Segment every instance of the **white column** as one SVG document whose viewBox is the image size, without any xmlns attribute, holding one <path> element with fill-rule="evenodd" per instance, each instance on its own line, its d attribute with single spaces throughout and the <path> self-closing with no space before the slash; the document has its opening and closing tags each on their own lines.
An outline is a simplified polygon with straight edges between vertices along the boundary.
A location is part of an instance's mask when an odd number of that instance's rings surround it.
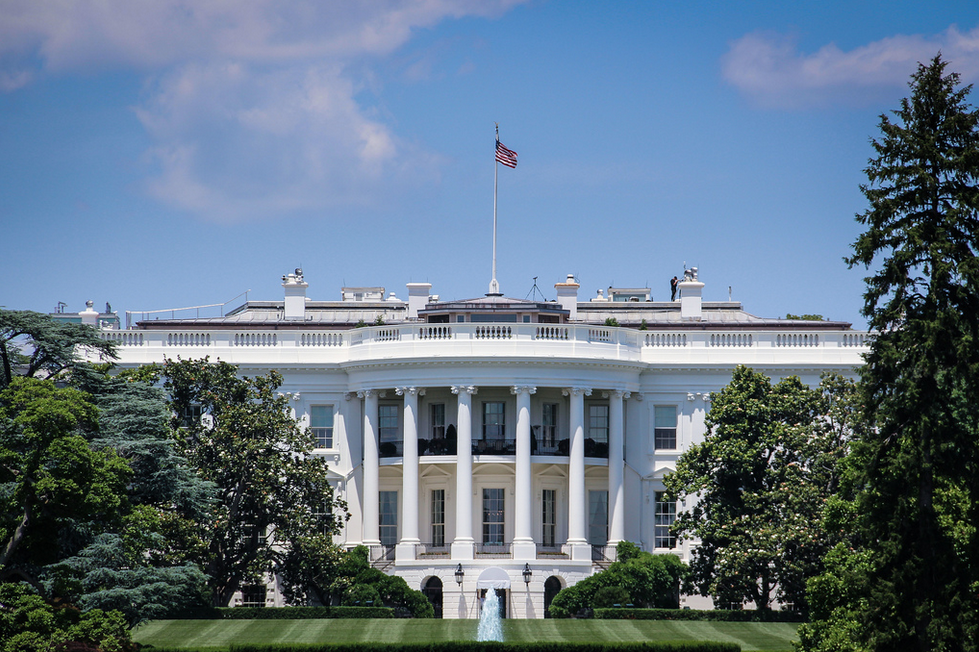
<svg viewBox="0 0 979 652">
<path fill-rule="evenodd" d="M 609 545 L 613 546 L 624 539 L 624 486 L 623 482 L 624 464 L 623 451 L 624 421 L 623 400 L 629 398 L 629 394 L 621 391 L 613 391 L 606 393 L 609 400 L 609 446 L 608 459 Z"/>
<path fill-rule="evenodd" d="M 528 386 L 513 386 L 511 391 L 517 398 L 516 448 L 515 463 L 515 510 L 513 549 L 513 558 L 518 560 L 527 559 L 536 559 L 536 545 L 533 539 L 532 528 L 532 504 L 531 426 L 530 419 L 531 395 L 536 392 L 536 387 Z"/>
<path fill-rule="evenodd" d="M 395 392 L 404 397 L 403 418 L 403 463 L 402 514 L 401 537 L 396 552 L 396 560 L 415 560 L 415 547 L 419 542 L 419 470 L 418 447 L 418 397 L 424 394 L 424 390 L 413 387 L 398 387 Z"/>
<path fill-rule="evenodd" d="M 358 397 L 363 398 L 364 402 L 363 451 L 363 469 L 364 485 L 362 513 L 364 534 L 363 541 L 365 545 L 380 545 L 379 532 L 379 465 L 377 424 L 378 414 L 378 390 L 367 389 L 357 392 Z"/>
<path fill-rule="evenodd" d="M 568 544 L 571 548 L 572 560 L 587 560 L 591 558 L 591 551 L 586 538 L 587 507 L 585 486 L 584 445 L 584 396 L 591 395 L 591 389 L 577 387 L 563 390 L 563 394 L 570 396 L 570 448 L 568 482 L 569 491 Z"/>
<path fill-rule="evenodd" d="M 475 386 L 452 386 L 451 391 L 458 396 L 457 421 L 457 442 L 456 525 L 455 538 L 451 547 L 451 559 L 456 560 L 470 560 L 474 558 L 474 547 L 472 509 L 472 470 L 473 465 L 472 452 L 472 395 L 478 391 Z"/>
</svg>

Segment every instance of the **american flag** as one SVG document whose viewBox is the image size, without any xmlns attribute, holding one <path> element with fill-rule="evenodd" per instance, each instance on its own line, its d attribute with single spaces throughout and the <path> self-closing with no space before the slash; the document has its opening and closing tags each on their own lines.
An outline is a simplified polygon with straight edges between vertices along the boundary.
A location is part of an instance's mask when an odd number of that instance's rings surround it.
<svg viewBox="0 0 979 652">
<path fill-rule="evenodd" d="M 498 140 L 496 142 L 496 161 L 505 165 L 511 168 L 515 168 L 517 165 L 517 153 L 507 148 Z"/>
</svg>

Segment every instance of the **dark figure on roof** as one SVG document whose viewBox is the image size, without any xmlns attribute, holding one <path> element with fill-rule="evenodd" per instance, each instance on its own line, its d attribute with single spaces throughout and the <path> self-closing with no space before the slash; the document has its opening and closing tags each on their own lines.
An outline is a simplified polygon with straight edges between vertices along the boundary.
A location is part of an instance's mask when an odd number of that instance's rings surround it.
<svg viewBox="0 0 979 652">
<path fill-rule="evenodd" d="M 678 279 L 676 275 L 670 280 L 671 294 L 671 301 L 675 301 L 678 283 Z"/>
</svg>

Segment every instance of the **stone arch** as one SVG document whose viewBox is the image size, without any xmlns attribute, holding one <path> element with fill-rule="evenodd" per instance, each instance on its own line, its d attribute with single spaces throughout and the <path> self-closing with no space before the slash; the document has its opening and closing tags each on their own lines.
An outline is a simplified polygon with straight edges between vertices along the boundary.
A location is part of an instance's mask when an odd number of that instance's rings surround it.
<svg viewBox="0 0 979 652">
<path fill-rule="evenodd" d="M 421 589 L 423 593 L 428 599 L 432 603 L 435 614 L 435 618 L 443 618 L 443 585 L 441 579 L 436 576 L 431 576 L 422 583 Z"/>
<path fill-rule="evenodd" d="M 544 585 L 544 618 L 551 618 L 549 609 L 552 601 L 559 591 L 565 587 L 565 584 L 562 578 L 558 576 L 552 575 L 545 580 Z"/>
</svg>

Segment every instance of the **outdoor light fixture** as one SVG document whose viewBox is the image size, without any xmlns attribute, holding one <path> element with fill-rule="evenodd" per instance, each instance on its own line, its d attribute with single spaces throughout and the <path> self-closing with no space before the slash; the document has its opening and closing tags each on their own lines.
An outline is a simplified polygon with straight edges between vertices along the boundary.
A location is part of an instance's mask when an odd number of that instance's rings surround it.
<svg viewBox="0 0 979 652">
<path fill-rule="evenodd" d="M 523 577 L 526 584 L 530 583 L 532 576 L 532 571 L 529 566 L 529 563 L 526 563 L 524 568 L 522 572 Z"/>
<path fill-rule="evenodd" d="M 455 579 L 457 583 L 461 585 L 465 574 L 460 563 L 454 573 Z"/>
</svg>

